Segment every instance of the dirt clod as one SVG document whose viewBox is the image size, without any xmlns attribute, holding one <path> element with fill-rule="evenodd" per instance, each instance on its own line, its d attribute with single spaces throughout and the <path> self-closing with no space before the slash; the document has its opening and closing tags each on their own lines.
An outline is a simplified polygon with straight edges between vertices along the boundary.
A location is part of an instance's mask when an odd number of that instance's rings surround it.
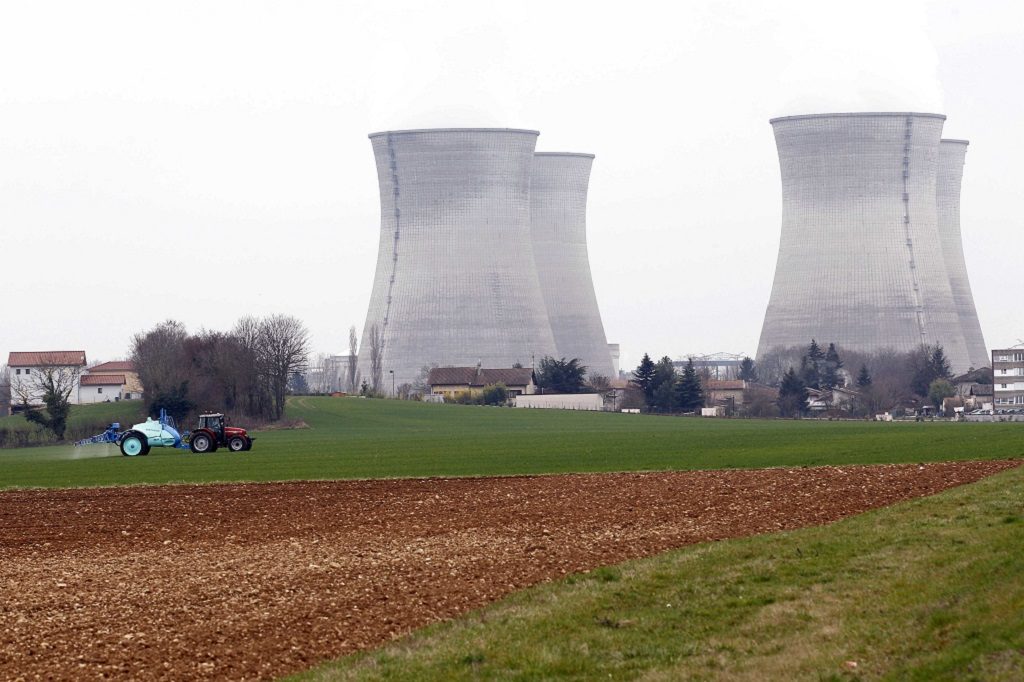
<svg viewBox="0 0 1024 682">
<path fill-rule="evenodd" d="M 856 513 L 974 481 L 1020 463 L 992 461 L 916 465 L 498 478 L 317 482 L 18 491 L 0 492 L 0 679 L 271 679 L 359 649 L 372 648 L 422 625 L 459 614 L 536 583 L 693 543 L 826 523 Z M 608 627 L 628 627 L 628 622 L 609 622 Z"/>
</svg>

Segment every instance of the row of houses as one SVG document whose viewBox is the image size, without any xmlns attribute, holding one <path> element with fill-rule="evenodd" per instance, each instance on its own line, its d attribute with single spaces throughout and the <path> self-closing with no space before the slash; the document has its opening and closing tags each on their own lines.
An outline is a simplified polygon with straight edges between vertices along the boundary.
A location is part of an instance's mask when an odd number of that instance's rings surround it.
<svg viewBox="0 0 1024 682">
<path fill-rule="evenodd" d="M 7 376 L 10 388 L 10 407 L 17 410 L 20 405 L 41 406 L 46 383 L 50 382 L 63 389 L 70 389 L 69 400 L 72 404 L 84 404 L 139 399 L 143 397 L 142 388 L 135 365 L 130 361 L 113 361 L 89 365 L 85 351 L 76 350 L 72 351 L 46 351 L 10 352 L 7 362 Z"/>
</svg>

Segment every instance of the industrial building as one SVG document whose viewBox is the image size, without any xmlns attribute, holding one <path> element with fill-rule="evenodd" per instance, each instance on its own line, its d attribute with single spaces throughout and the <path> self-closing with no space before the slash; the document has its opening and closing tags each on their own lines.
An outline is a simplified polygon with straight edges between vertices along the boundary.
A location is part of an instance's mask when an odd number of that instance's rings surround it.
<svg viewBox="0 0 1024 682">
<path fill-rule="evenodd" d="M 942 249 L 955 306 L 965 339 L 970 366 L 975 369 L 989 366 L 989 356 L 976 310 L 965 261 L 960 222 L 960 195 L 966 155 L 969 142 L 965 140 L 944 139 L 940 141 L 936 189 L 937 217 Z"/>
<path fill-rule="evenodd" d="M 758 358 L 777 347 L 806 346 L 812 338 L 850 350 L 873 352 L 886 348 L 907 352 L 923 344 L 942 345 L 955 373 L 964 371 L 978 360 L 970 354 L 963 319 L 973 314 L 973 303 L 957 305 L 946 257 L 963 264 L 962 249 L 945 248 L 939 223 L 939 200 L 943 202 L 945 232 L 959 234 L 959 220 L 953 227 L 953 183 L 959 196 L 959 179 L 949 178 L 945 189 L 937 192 L 940 162 L 940 139 L 945 116 L 939 114 L 881 112 L 800 115 L 771 119 L 779 156 L 782 191 L 782 227 L 775 277 L 758 348 Z M 960 300 L 971 298 L 969 287 L 959 287 Z"/>
<path fill-rule="evenodd" d="M 601 318 L 592 279 L 586 237 L 586 210 L 589 179 L 594 158 L 592 154 L 544 152 L 534 154 L 531 178 L 531 229 L 534 257 L 558 357 L 577 358 L 587 369 L 588 378 L 598 375 L 611 379 L 617 376 Z"/>
<path fill-rule="evenodd" d="M 358 359 L 359 372 L 372 386 L 375 366 L 380 379 L 390 378 L 398 384 L 412 383 L 424 366 L 457 366 L 512 367 L 515 362 L 530 368 L 532 361 L 557 352 L 534 259 L 531 232 L 530 178 L 538 132 L 530 130 L 465 128 L 393 131 L 370 134 L 377 169 L 381 204 L 381 227 L 376 273 Z"/>
</svg>

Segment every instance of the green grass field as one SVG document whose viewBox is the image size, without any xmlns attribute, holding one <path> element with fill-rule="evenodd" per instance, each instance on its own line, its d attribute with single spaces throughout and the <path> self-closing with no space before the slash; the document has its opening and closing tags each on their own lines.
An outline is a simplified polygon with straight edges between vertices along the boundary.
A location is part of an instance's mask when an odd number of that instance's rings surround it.
<svg viewBox="0 0 1024 682">
<path fill-rule="evenodd" d="M 343 680 L 600 679 L 695 680 L 1021 680 L 1024 674 L 1024 469 L 1019 468 L 959 489 L 856 516 L 828 526 L 698 545 L 530 589 L 455 621 L 431 626 L 377 650 L 352 656 L 297 677 L 320 682 Z"/>
<path fill-rule="evenodd" d="M 1018 469 L 943 494 L 879 510 L 824 527 L 700 545 L 540 586 L 452 622 L 432 626 L 376 651 L 359 654 L 302 675 L 302 679 L 711 679 L 910 679 L 1019 680 L 1024 675 L 1024 471 Z M 113 485 L 146 483 L 531 474 L 567 472 L 857 464 L 1024 457 L 1024 424 L 895 423 L 723 420 L 455 406 L 355 399 L 297 398 L 289 402 L 288 419 L 304 421 L 308 428 L 262 432 L 251 453 L 196 455 L 182 451 L 154 450 L 148 457 L 124 458 L 112 447 L 49 447 L 0 450 L 0 488 Z M 95 419 L 107 405 L 79 409 L 75 419 Z"/>
<path fill-rule="evenodd" d="M 0 450 L 0 487 L 63 487 L 149 483 L 536 474 L 544 473 L 727 468 L 928 461 L 1024 457 L 1024 424 L 826 422 L 769 420 L 725 420 L 427 404 L 347 398 L 295 398 L 289 404 L 287 418 L 306 422 L 308 428 L 259 432 L 253 450 L 245 454 L 215 453 L 202 456 L 175 450 L 154 449 L 148 457 L 122 458 L 113 446 L 51 447 Z M 110 410 L 104 405 L 80 409 L 76 419 L 89 417 L 89 410 Z"/>
</svg>

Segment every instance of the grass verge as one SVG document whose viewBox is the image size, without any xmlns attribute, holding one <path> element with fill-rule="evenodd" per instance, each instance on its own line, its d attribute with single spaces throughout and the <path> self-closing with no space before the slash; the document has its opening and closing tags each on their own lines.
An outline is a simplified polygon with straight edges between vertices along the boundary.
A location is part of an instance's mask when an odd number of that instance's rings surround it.
<svg viewBox="0 0 1024 682">
<path fill-rule="evenodd" d="M 765 679 L 1024 680 L 1024 469 L 1019 468 L 968 486 L 854 517 L 829 526 L 694 546 L 537 587 L 449 623 L 432 626 L 375 651 L 352 656 L 293 678 L 321 682 L 342 680 L 581 679 L 692 679 L 761 680 Z"/>
</svg>

